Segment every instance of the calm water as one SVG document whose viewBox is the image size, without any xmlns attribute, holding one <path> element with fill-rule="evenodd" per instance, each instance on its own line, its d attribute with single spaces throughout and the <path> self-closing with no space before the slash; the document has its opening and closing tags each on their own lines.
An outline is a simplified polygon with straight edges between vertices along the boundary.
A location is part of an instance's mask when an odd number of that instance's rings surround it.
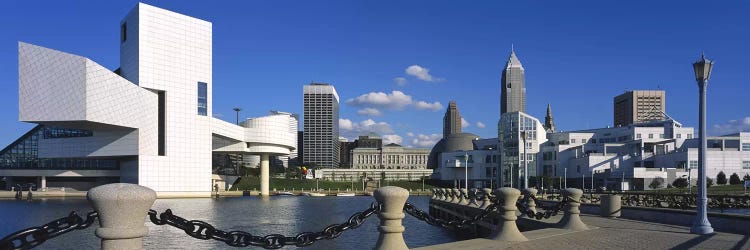
<svg viewBox="0 0 750 250">
<path fill-rule="evenodd" d="M 241 197 L 214 199 L 158 199 L 152 208 L 160 213 L 170 207 L 175 214 L 187 219 L 203 220 L 225 231 L 240 230 L 256 235 L 264 235 L 276 233 L 293 236 L 300 232 L 319 231 L 329 224 L 345 222 L 352 213 L 364 210 L 374 201 L 373 197 L 362 196 L 352 197 L 308 197 L 276 196 L 266 200 L 255 197 Z M 38 226 L 66 215 L 75 209 L 81 215 L 93 210 L 85 199 L 40 199 L 31 201 L 0 200 L 0 237 L 21 229 L 33 226 Z M 195 239 L 186 235 L 183 231 L 169 226 L 158 226 L 148 222 L 150 233 L 144 239 L 145 249 L 237 249 L 216 241 Z M 361 227 L 346 231 L 336 239 L 319 241 L 305 249 L 369 249 L 373 247 L 378 237 L 377 226 L 380 220 L 373 214 Z M 403 235 L 409 248 L 452 242 L 458 239 L 450 232 L 427 224 L 407 215 L 404 221 L 405 231 Z M 72 232 L 48 241 L 36 249 L 99 249 L 99 240 L 94 234 L 96 224 L 85 230 Z M 428 206 L 429 196 L 409 197 L 409 201 L 425 211 Z"/>
</svg>

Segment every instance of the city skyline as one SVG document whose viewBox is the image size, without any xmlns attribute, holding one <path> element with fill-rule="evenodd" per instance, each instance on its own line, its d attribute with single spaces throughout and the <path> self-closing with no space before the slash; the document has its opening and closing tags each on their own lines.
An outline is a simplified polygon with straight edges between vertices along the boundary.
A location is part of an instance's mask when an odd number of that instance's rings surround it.
<svg viewBox="0 0 750 250">
<path fill-rule="evenodd" d="M 708 125 L 710 134 L 750 127 L 750 113 L 735 107 L 742 96 L 743 59 L 750 54 L 742 45 L 747 39 L 746 27 L 732 26 L 748 19 L 740 15 L 748 6 L 701 6 L 658 3 L 645 11 L 636 6 L 595 4 L 579 9 L 568 6 L 538 9 L 538 16 L 560 22 L 546 28 L 547 22 L 522 16 L 536 10 L 534 4 L 519 6 L 480 3 L 475 6 L 455 6 L 440 1 L 427 6 L 407 2 L 394 9 L 385 4 L 338 2 L 330 6 L 300 3 L 289 9 L 279 4 L 263 3 L 187 4 L 174 2 L 146 1 L 153 4 L 183 12 L 214 23 L 214 83 L 218 84 L 213 114 L 222 119 L 234 121 L 233 106 L 242 107 L 241 117 L 258 117 L 272 109 L 302 114 L 299 87 L 312 81 L 328 82 L 335 86 L 341 95 L 342 135 L 349 138 L 375 131 L 387 140 L 409 146 L 428 147 L 440 138 L 442 113 L 450 100 L 456 100 L 466 121 L 464 130 L 486 138 L 495 137 L 499 115 L 501 73 L 512 43 L 526 70 L 527 110 L 531 116 L 543 117 L 548 102 L 554 107 L 556 128 L 564 131 L 612 126 L 611 99 L 627 90 L 657 89 L 666 90 L 668 114 L 687 126 L 697 127 L 697 91 L 690 65 L 704 49 L 708 57 L 717 61 L 716 69 L 708 86 Z M 0 22 L 11 24 L 0 38 L 0 81 L 4 82 L 0 104 L 8 107 L 1 116 L 0 144 L 7 145 L 31 128 L 33 124 L 17 122 L 17 41 L 29 42 L 92 58 L 112 71 L 118 66 L 119 20 L 136 2 L 100 3 L 35 3 L 11 2 Z M 519 12 L 500 15 L 495 11 L 518 6 Z M 629 10 L 642 16 L 640 20 L 627 20 Z M 704 30 L 711 30 L 707 36 L 694 36 Z M 447 21 L 437 22 L 439 16 L 448 17 Z M 598 16 L 597 10 L 613 16 Z M 659 33 L 660 29 L 669 29 L 669 34 Z M 49 17 L 43 21 L 36 20 L 41 15 Z M 560 42 L 549 43 L 550 37 Z"/>
</svg>

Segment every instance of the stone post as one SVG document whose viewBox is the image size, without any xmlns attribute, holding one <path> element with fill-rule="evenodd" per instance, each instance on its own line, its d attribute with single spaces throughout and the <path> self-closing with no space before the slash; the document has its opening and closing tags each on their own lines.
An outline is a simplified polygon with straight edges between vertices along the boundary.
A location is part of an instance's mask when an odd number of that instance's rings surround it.
<svg viewBox="0 0 750 250">
<path fill-rule="evenodd" d="M 459 197 L 458 204 L 461 205 L 467 205 L 469 204 L 468 195 L 467 189 L 463 188 L 459 189 Z"/>
<path fill-rule="evenodd" d="M 520 196 L 520 191 L 516 189 L 508 187 L 505 187 L 495 190 L 495 195 L 500 201 L 502 206 L 498 206 L 498 213 L 500 214 L 501 220 L 494 231 L 489 238 L 493 240 L 517 242 L 522 241 L 529 241 L 523 234 L 521 234 L 516 224 L 516 218 L 517 220 L 516 211 L 517 211 L 516 204 L 517 201 Z"/>
<path fill-rule="evenodd" d="M 460 200 L 460 194 L 458 189 L 454 188 L 452 189 L 451 190 L 451 198 L 450 202 L 453 203 L 458 203 Z"/>
<path fill-rule="evenodd" d="M 616 195 L 610 194 L 608 195 L 601 195 L 600 206 L 600 214 L 602 217 L 615 218 L 621 216 L 621 195 Z"/>
<path fill-rule="evenodd" d="M 523 190 L 523 192 L 525 201 L 525 205 L 528 211 L 529 210 L 530 210 L 535 213 L 537 212 L 536 208 L 536 204 L 533 198 L 534 197 L 535 197 L 538 191 L 537 189 L 533 188 L 527 188 Z M 525 211 L 523 211 L 524 213 L 525 215 Z"/>
<path fill-rule="evenodd" d="M 386 187 L 378 188 L 374 194 L 376 200 L 382 204 L 382 209 L 378 215 L 380 219 L 380 225 L 378 229 L 380 233 L 379 237 L 374 249 L 408 249 L 403 237 L 403 233 L 405 229 L 402 224 L 402 220 L 405 216 L 403 208 L 409 195 L 407 190 L 399 187 L 387 186 Z"/>
<path fill-rule="evenodd" d="M 443 198 L 442 200 L 446 202 L 450 202 L 451 200 L 451 190 L 446 188 L 445 188 L 442 189 L 443 193 Z"/>
<path fill-rule="evenodd" d="M 148 234 L 148 228 L 144 225 L 148 210 L 151 208 L 156 198 L 156 193 L 149 188 L 133 184 L 119 183 L 113 183 L 96 187 L 88 191 L 87 198 L 96 212 L 98 212 L 100 228 L 96 228 L 95 235 L 101 239 L 101 249 L 105 250 L 124 249 L 143 249 L 143 237 Z"/>
<path fill-rule="evenodd" d="M 492 203 L 490 199 L 491 197 L 492 190 L 489 188 L 483 188 L 482 191 L 483 194 L 482 201 L 480 208 L 483 209 L 485 209 Z"/>
<path fill-rule="evenodd" d="M 561 191 L 563 196 L 563 197 L 569 199 L 564 209 L 565 209 L 564 214 L 559 223 L 560 227 L 564 229 L 574 230 L 575 231 L 588 230 L 588 227 L 581 221 L 580 216 L 580 199 L 583 193 L 582 189 L 568 188 Z"/>
</svg>

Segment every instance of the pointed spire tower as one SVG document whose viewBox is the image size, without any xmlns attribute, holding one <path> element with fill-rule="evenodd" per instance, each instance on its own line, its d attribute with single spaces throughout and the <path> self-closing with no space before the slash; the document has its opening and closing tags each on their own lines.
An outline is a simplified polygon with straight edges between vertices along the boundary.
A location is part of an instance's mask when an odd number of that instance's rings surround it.
<svg viewBox="0 0 750 250">
<path fill-rule="evenodd" d="M 513 48 L 502 73 L 501 85 L 501 114 L 516 111 L 526 112 L 526 99 L 525 76 L 524 69 Z"/>
<path fill-rule="evenodd" d="M 461 116 L 459 112 L 455 101 L 451 100 L 449 103 L 448 107 L 444 116 L 443 138 L 447 138 L 450 134 L 454 134 L 461 133 Z"/>
<path fill-rule="evenodd" d="M 547 131 L 548 132 L 554 132 L 555 130 L 554 120 L 552 114 L 551 107 L 552 106 L 548 103 L 546 115 L 545 120 L 544 127 Z"/>
</svg>

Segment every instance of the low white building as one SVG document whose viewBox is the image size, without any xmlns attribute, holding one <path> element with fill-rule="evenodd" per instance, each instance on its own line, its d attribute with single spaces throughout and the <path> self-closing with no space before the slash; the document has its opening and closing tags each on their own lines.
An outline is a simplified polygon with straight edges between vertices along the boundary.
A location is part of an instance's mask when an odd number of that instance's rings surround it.
<svg viewBox="0 0 750 250">
<path fill-rule="evenodd" d="M 361 147 L 355 148 L 351 150 L 351 158 L 352 164 L 351 168 L 356 169 L 427 169 L 427 164 L 428 156 L 430 152 L 430 148 L 413 148 L 403 147 L 397 144 L 389 144 L 379 148 Z"/>
<path fill-rule="evenodd" d="M 631 189 L 648 189 L 653 179 L 662 177 L 665 181 L 663 188 L 677 178 L 691 178 L 692 183 L 697 182 L 697 153 L 699 141 L 694 135 L 694 128 L 684 127 L 673 119 L 649 122 L 618 127 L 551 133 L 548 142 L 541 145 L 541 151 L 538 156 L 542 159 L 536 166 L 543 175 L 554 179 L 567 177 L 567 186 L 590 188 L 606 186 L 610 189 L 620 189 L 624 187 Z M 708 138 L 707 167 L 707 177 L 715 179 L 719 171 L 724 171 L 728 178 L 733 173 L 737 173 L 741 177 L 750 172 L 750 133 L 744 133 Z M 693 170 L 688 173 L 688 167 Z"/>
</svg>

